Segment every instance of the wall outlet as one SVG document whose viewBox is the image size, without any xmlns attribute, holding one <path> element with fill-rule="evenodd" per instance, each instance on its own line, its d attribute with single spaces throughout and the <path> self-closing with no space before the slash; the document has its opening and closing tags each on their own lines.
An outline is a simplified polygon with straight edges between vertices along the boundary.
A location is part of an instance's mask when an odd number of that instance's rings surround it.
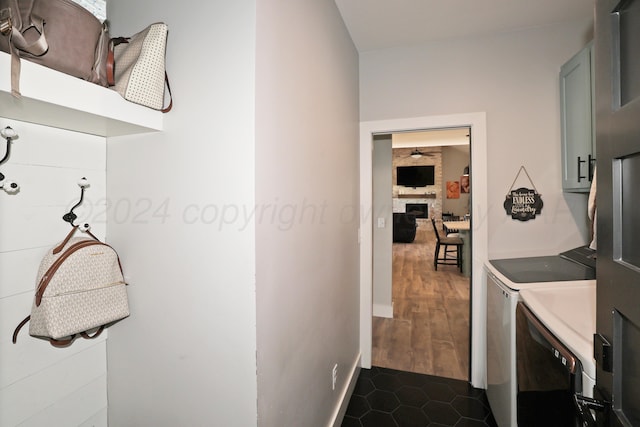
<svg viewBox="0 0 640 427">
<path fill-rule="evenodd" d="M 335 388 L 337 380 L 337 372 L 338 366 L 339 365 L 335 364 L 332 370 L 332 390 L 335 390 Z"/>
</svg>

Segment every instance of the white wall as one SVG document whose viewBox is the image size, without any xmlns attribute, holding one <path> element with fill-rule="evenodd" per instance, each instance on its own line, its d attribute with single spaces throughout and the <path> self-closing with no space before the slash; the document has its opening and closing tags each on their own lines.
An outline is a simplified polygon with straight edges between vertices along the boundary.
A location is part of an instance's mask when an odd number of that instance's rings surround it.
<svg viewBox="0 0 640 427">
<path fill-rule="evenodd" d="M 132 315 L 128 322 L 113 329 L 109 350 L 109 414 L 112 425 L 177 425 L 272 426 L 329 424 L 336 416 L 358 355 L 357 217 L 341 217 L 357 207 L 357 128 L 358 124 L 357 55 L 333 2 L 290 2 L 286 4 L 261 4 L 256 19 L 255 2 L 180 3 L 145 1 L 133 10 L 122 0 L 109 1 L 112 34 L 131 34 L 150 22 L 162 20 L 169 24 L 168 70 L 175 96 L 175 109 L 165 116 L 165 131 L 160 134 L 108 139 L 108 194 L 112 207 L 108 231 L 110 241 L 119 246 L 129 281 Z M 331 367 L 339 365 L 336 391 L 331 391 Z M 197 56 L 203 41 L 210 54 Z"/>
<path fill-rule="evenodd" d="M 443 180 L 442 191 L 443 197 L 442 202 L 443 208 L 443 212 L 450 212 L 458 216 L 462 216 L 470 212 L 471 208 L 470 203 L 470 194 L 460 192 L 459 199 L 451 198 L 447 198 L 446 185 L 447 181 L 456 181 L 460 182 L 465 167 L 470 165 L 470 148 L 467 144 L 466 146 L 451 146 L 442 148 L 442 164 Z"/>
<path fill-rule="evenodd" d="M 10 125 L 20 136 L 13 144 L 11 156 L 0 168 L 7 178 L 21 184 L 20 192 L 12 196 L 0 191 L 0 425 L 4 427 L 17 426 L 107 426 L 107 395 L 106 332 L 94 340 L 77 339 L 70 347 L 55 348 L 46 341 L 29 336 L 27 324 L 22 330 L 15 345 L 11 344 L 11 336 L 16 325 L 29 314 L 34 294 L 36 275 L 41 259 L 49 249 L 64 238 L 71 228 L 61 217 L 79 200 L 80 190 L 76 183 L 84 176 L 90 180 L 83 205 L 75 210 L 79 217 L 77 224 L 89 220 L 94 234 L 103 239 L 105 232 L 105 143 L 104 138 L 0 118 L 0 129 Z M 6 144 L 4 139 L 0 139 L 0 157 L 4 156 Z"/>
<path fill-rule="evenodd" d="M 133 34 L 152 22 L 163 21 L 169 25 L 167 68 L 174 96 L 174 109 L 164 117 L 164 132 L 108 139 L 107 153 L 108 197 L 110 203 L 108 239 L 119 249 L 129 286 L 131 317 L 112 329 L 108 348 L 109 420 L 111 426 L 253 426 L 257 420 L 256 381 L 255 224 L 249 215 L 255 204 L 254 88 L 255 74 L 255 1 L 193 1 L 143 0 L 132 3 L 125 0 L 108 0 L 112 36 Z"/>
<path fill-rule="evenodd" d="M 488 164 L 473 167 L 488 167 L 488 208 L 478 220 L 488 221 L 489 233 L 488 249 L 490 258 L 534 255 L 556 253 L 587 241 L 586 212 L 586 195 L 563 194 L 561 189 L 560 126 L 558 73 L 561 65 L 591 39 L 591 23 L 573 22 L 547 27 L 478 38 L 438 42 L 419 47 L 364 52 L 360 54 L 361 120 L 366 121 L 482 111 L 487 112 Z M 522 223 L 507 216 L 502 206 L 506 195 L 521 165 L 525 166 L 544 202 L 542 214 L 534 220 Z"/>
<path fill-rule="evenodd" d="M 393 152 L 391 135 L 374 137 L 373 146 L 373 163 L 372 167 L 373 179 L 373 210 L 374 214 L 373 239 L 373 312 L 374 316 L 393 318 L 392 288 L 393 260 L 393 201 L 392 197 L 393 191 Z M 385 221 L 384 227 L 379 227 L 378 222 L 379 217 Z"/>
<path fill-rule="evenodd" d="M 357 54 L 333 0 L 258 1 L 257 9 L 256 120 L 256 203 L 266 214 L 256 220 L 256 274 L 258 350 L 258 425 L 272 427 L 325 426 L 333 423 L 358 358 L 358 69 Z M 335 363 L 339 366 L 336 389 L 332 390 L 331 372 Z"/>
</svg>

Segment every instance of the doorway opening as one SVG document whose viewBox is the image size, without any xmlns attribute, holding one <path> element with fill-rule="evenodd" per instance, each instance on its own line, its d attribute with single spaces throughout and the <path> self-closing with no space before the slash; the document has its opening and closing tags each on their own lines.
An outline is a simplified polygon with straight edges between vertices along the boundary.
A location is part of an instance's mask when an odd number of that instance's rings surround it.
<svg viewBox="0 0 640 427">
<path fill-rule="evenodd" d="M 449 129 L 433 129 L 424 131 L 374 136 L 373 159 L 373 209 L 376 215 L 373 242 L 374 254 L 372 350 L 372 364 L 376 366 L 468 381 L 470 368 L 470 287 L 469 268 L 463 269 L 455 265 L 441 265 L 437 269 L 434 260 L 437 238 L 436 229 L 440 238 L 459 239 L 460 231 L 445 228 L 453 220 L 470 220 L 470 128 L 464 127 Z M 411 239 L 405 239 L 408 227 L 413 233 Z M 464 239 L 470 245 L 470 231 Z M 429 175 L 419 175 L 425 169 Z"/>
<path fill-rule="evenodd" d="M 487 234 L 486 147 L 486 113 L 474 113 L 362 122 L 360 128 L 360 188 L 362 213 L 361 222 L 360 294 L 361 298 L 360 313 L 360 332 L 361 366 L 365 368 L 371 368 L 372 352 L 373 312 L 375 308 L 373 304 L 373 256 L 373 234 L 378 224 L 373 206 L 373 155 L 372 151 L 374 136 L 378 135 L 439 129 L 469 127 L 471 143 L 471 162 L 473 166 L 473 201 L 470 206 L 474 239 L 471 242 L 473 256 L 470 265 L 471 310 L 470 381 L 473 387 L 485 388 L 485 347 L 483 329 L 485 311 L 483 302 L 482 266 L 487 257 Z"/>
</svg>

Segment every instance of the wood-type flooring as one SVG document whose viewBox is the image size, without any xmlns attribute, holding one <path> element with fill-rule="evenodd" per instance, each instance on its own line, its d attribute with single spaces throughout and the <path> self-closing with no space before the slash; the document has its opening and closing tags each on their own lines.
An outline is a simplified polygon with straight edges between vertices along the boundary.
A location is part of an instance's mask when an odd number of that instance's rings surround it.
<svg viewBox="0 0 640 427">
<path fill-rule="evenodd" d="M 462 275 L 455 266 L 439 265 L 435 272 L 433 261 L 436 240 L 430 220 L 420 220 L 414 243 L 393 243 L 393 273 L 392 296 L 394 304 L 394 319 L 373 317 L 372 365 L 381 367 L 463 380 L 469 380 L 470 280 Z"/>
</svg>

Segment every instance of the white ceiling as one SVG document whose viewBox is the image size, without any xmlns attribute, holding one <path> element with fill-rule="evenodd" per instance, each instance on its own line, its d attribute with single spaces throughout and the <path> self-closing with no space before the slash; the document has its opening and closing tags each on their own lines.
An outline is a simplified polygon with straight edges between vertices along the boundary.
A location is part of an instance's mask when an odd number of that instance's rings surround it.
<svg viewBox="0 0 640 427">
<path fill-rule="evenodd" d="M 469 128 L 448 128 L 417 132 L 412 132 L 396 133 L 392 134 L 392 148 L 408 148 L 427 147 L 444 146 L 465 145 L 469 145 Z"/>
<path fill-rule="evenodd" d="M 507 32 L 571 21 L 588 19 L 593 16 L 594 0 L 335 0 L 353 40 L 359 52 L 401 46 L 413 46 L 444 39 L 476 37 L 490 34 Z"/>
</svg>

